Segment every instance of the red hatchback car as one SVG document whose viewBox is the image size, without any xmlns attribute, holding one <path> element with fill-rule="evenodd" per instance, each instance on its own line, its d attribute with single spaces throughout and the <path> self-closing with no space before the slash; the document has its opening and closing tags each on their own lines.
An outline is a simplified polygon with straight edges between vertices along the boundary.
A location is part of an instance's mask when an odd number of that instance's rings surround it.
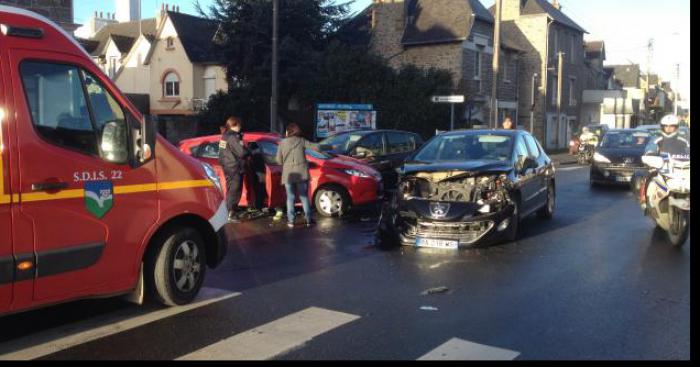
<svg viewBox="0 0 700 367">
<path fill-rule="evenodd" d="M 340 216 L 352 207 L 374 203 L 382 197 L 383 185 L 380 173 L 361 161 L 347 157 L 336 157 L 312 150 L 307 150 L 310 172 L 309 197 L 318 213 L 327 217 Z M 278 133 L 250 132 L 243 135 L 243 142 L 247 146 L 254 141 L 261 148 L 266 166 L 266 187 L 267 199 L 264 203 L 269 207 L 284 207 L 286 203 L 286 193 L 281 181 L 282 167 L 275 161 L 278 145 L 282 138 Z M 225 176 L 218 162 L 220 134 L 182 140 L 179 145 L 180 150 L 214 167 L 225 191 Z M 243 191 L 240 206 L 248 206 L 255 202 L 253 183 L 254 175 L 249 167 L 244 178 Z"/>
</svg>

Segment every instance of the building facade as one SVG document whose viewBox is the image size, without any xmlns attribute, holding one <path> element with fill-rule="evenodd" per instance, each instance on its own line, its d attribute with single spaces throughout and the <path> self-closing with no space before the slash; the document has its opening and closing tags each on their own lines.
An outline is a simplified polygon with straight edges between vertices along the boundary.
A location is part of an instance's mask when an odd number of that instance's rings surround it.
<svg viewBox="0 0 700 367">
<path fill-rule="evenodd" d="M 465 127 L 489 124 L 491 117 L 491 96 L 493 76 L 492 68 L 494 44 L 493 30 L 494 18 L 478 0 L 375 0 L 371 7 L 371 31 L 370 46 L 372 51 L 385 58 L 394 69 L 410 64 L 425 68 L 437 68 L 449 71 L 453 76 L 454 93 L 465 95 L 466 103 L 459 106 L 457 117 L 458 126 Z M 498 122 L 508 115 L 517 123 L 523 124 L 518 119 L 518 64 L 522 49 L 505 37 L 501 45 L 500 73 L 497 96 L 498 106 Z M 467 124 L 459 125 L 460 121 Z"/>
<path fill-rule="evenodd" d="M 7 5 L 26 9 L 37 13 L 55 22 L 63 28 L 69 33 L 73 33 L 80 25 L 74 23 L 73 12 L 73 0 L 0 0 L 0 5 Z"/>
</svg>

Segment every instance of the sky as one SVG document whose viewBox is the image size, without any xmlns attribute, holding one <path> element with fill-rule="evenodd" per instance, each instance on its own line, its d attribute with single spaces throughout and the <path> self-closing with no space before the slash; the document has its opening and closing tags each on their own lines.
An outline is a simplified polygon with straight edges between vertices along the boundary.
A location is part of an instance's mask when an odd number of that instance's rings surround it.
<svg viewBox="0 0 700 367">
<path fill-rule="evenodd" d="M 641 65 L 642 71 L 647 69 L 648 50 L 647 46 L 649 39 L 654 38 L 654 49 L 650 69 L 652 73 L 657 73 L 665 80 L 671 81 L 674 86 L 678 85 L 683 99 L 690 99 L 690 0 L 558 0 L 562 6 L 562 11 L 590 33 L 584 36 L 586 40 L 605 40 L 607 57 L 606 64 L 625 64 L 636 63 Z M 74 12 L 75 22 L 81 24 L 87 20 L 94 11 L 113 12 L 115 0 L 74 0 Z M 179 5 L 182 12 L 195 14 L 194 5 L 195 0 L 142 0 L 142 15 L 149 18 L 163 2 Z M 373 0 L 355 0 L 351 10 L 360 11 L 370 4 Z M 487 8 L 494 4 L 496 0 L 480 0 Z M 680 83 L 676 83 L 676 64 L 680 65 Z M 201 0 L 203 5 L 211 4 L 212 0 Z"/>
</svg>

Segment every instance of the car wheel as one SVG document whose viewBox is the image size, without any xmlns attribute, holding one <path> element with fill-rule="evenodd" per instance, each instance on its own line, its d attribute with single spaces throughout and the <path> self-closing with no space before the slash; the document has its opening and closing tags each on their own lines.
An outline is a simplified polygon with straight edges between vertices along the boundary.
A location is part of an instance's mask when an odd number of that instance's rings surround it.
<svg viewBox="0 0 700 367">
<path fill-rule="evenodd" d="M 547 189 L 547 200 L 545 204 L 538 212 L 539 217 L 547 219 L 551 219 L 554 213 L 556 204 L 556 194 L 554 186 L 552 183 L 549 183 Z"/>
<path fill-rule="evenodd" d="M 186 304 L 192 301 L 199 291 L 203 282 L 206 270 L 206 255 L 204 243 L 199 232 L 192 228 L 186 227 L 174 229 L 157 237 L 147 262 L 147 284 L 153 294 L 158 301 L 166 305 L 173 306 Z"/>
<path fill-rule="evenodd" d="M 350 198 L 344 189 L 336 186 L 330 186 L 319 189 L 315 196 L 314 204 L 317 211 L 321 216 L 328 217 L 339 217 L 345 214 L 348 210 L 350 206 Z"/>
<path fill-rule="evenodd" d="M 514 197 L 513 201 L 514 208 L 513 213 L 511 216 L 509 226 L 507 230 L 507 233 L 505 237 L 508 242 L 512 242 L 517 240 L 519 234 L 520 214 L 520 197 Z"/>
</svg>

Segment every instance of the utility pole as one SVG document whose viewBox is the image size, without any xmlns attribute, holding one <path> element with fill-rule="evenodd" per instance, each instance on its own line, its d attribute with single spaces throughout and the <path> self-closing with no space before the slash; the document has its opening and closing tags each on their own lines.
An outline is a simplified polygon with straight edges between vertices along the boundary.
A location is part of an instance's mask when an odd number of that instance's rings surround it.
<svg viewBox="0 0 700 367">
<path fill-rule="evenodd" d="M 676 74 L 675 72 L 676 80 L 676 84 L 674 87 L 674 115 L 678 117 L 678 107 L 679 97 L 680 95 L 678 91 L 680 83 L 680 65 L 678 62 L 676 65 Z"/>
<path fill-rule="evenodd" d="M 496 0 L 495 5 L 494 45 L 493 62 L 492 94 L 491 95 L 491 113 L 493 124 L 493 128 L 498 128 L 498 102 L 497 100 L 498 96 L 497 92 L 498 88 L 500 53 L 500 38 L 501 4 L 501 0 Z"/>
<path fill-rule="evenodd" d="M 536 99 L 537 80 L 538 74 L 534 73 L 532 77 L 531 90 L 531 95 L 530 118 L 530 135 L 531 133 L 534 137 L 534 114 Z"/>
<path fill-rule="evenodd" d="M 558 56 L 557 81 L 557 117 L 556 130 L 555 134 L 557 149 L 559 144 L 561 118 L 562 97 L 563 79 L 563 67 L 564 53 L 559 51 Z"/>
<path fill-rule="evenodd" d="M 270 132 L 279 132 L 277 124 L 278 108 L 278 62 L 279 64 L 278 55 L 278 24 L 279 4 L 279 0 L 273 0 L 273 24 L 272 47 L 272 86 L 270 108 Z"/>
<path fill-rule="evenodd" d="M 648 94 L 651 87 L 649 84 L 650 78 L 650 71 L 651 63 L 653 58 L 654 46 L 654 38 L 649 38 L 647 46 L 648 51 L 647 58 L 646 75 L 647 89 L 644 93 L 644 101 L 648 101 Z M 645 112 L 646 114 L 646 120 L 650 120 L 651 116 L 650 115 L 650 106 L 646 106 Z"/>
</svg>

